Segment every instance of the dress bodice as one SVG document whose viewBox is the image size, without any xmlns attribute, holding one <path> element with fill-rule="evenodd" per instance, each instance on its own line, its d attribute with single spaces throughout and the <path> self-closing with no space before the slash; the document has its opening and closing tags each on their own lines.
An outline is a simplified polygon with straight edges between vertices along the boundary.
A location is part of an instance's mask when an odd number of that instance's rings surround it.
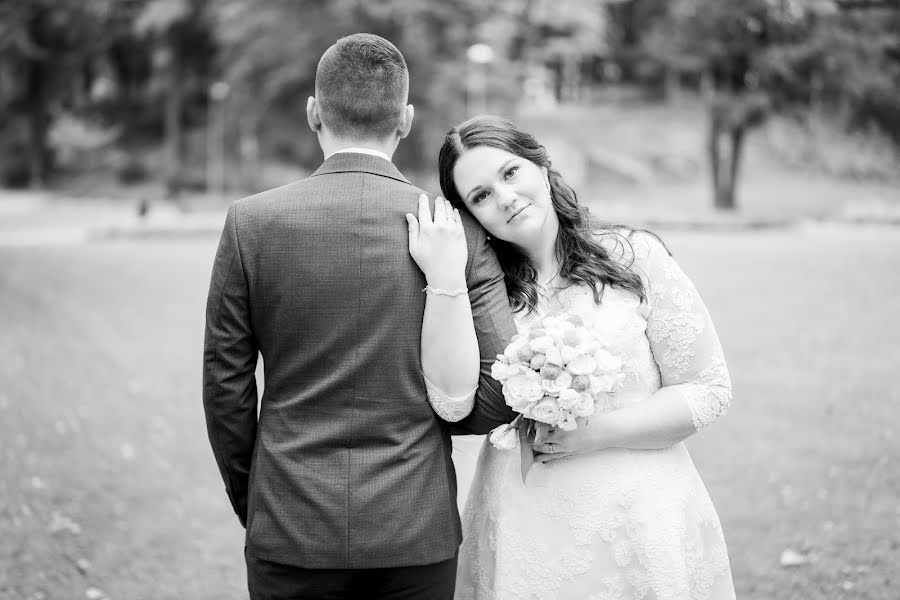
<svg viewBox="0 0 900 600">
<path fill-rule="evenodd" d="M 626 376 L 624 387 L 613 396 L 607 410 L 646 400 L 662 386 L 676 386 L 690 409 L 694 425 L 699 429 L 713 422 L 727 410 L 731 396 L 731 385 L 721 346 L 708 312 L 695 288 L 660 241 L 647 233 L 637 232 L 628 237 L 621 234 L 607 234 L 600 239 L 612 257 L 640 275 L 645 294 L 643 301 L 633 292 L 621 288 L 605 286 L 598 303 L 590 286 L 582 284 L 541 292 L 536 310 L 528 314 L 521 310 L 515 319 L 520 332 L 537 320 L 552 314 L 578 314 L 596 335 L 606 349 L 622 359 Z"/>
</svg>

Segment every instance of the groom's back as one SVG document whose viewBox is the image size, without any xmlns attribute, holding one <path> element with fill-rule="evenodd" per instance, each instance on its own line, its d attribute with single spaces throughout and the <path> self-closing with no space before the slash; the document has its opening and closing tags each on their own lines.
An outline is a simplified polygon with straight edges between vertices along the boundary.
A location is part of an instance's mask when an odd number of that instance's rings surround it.
<svg viewBox="0 0 900 600">
<path fill-rule="evenodd" d="M 265 569 L 251 566 L 258 560 L 316 569 L 362 569 L 443 564 L 452 591 L 454 561 L 461 537 L 448 427 L 439 420 L 428 404 L 420 361 L 421 327 L 425 304 L 424 279 L 408 252 L 406 213 L 416 213 L 421 191 L 407 182 L 388 158 L 412 125 L 413 109 L 408 100 L 408 74 L 402 54 L 386 40 L 365 33 L 339 39 L 321 58 L 316 75 L 316 96 L 307 102 L 307 116 L 327 158 L 311 178 L 236 202 L 228 213 L 213 268 L 207 305 L 203 397 L 210 443 L 236 514 L 247 527 L 248 578 L 263 577 Z M 468 433 L 484 433 L 513 417 L 489 368 L 515 330 L 500 267 L 482 229 L 466 213 L 463 217 L 469 252 L 465 279 L 482 363 L 473 412 L 453 426 Z M 264 357 L 265 390 L 257 422 L 257 395 L 254 375 L 258 353 Z M 422 575 L 407 570 L 390 575 L 399 590 Z"/>
<path fill-rule="evenodd" d="M 235 227 L 248 288 L 253 331 L 264 359 L 265 381 L 249 495 L 248 546 L 257 557 L 315 568 L 364 568 L 435 563 L 453 557 L 460 539 L 455 486 L 448 436 L 427 402 L 419 359 L 424 280 L 408 253 L 405 213 L 415 211 L 420 190 L 406 182 L 388 161 L 367 154 L 335 154 L 309 179 L 241 201 L 234 206 Z"/>
</svg>

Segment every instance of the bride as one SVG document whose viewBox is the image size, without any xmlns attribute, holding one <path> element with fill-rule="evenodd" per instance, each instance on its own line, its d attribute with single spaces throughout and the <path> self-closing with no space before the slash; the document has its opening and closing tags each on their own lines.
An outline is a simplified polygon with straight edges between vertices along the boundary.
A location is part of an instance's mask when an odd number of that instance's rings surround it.
<svg viewBox="0 0 900 600">
<path fill-rule="evenodd" d="M 523 484 L 518 451 L 499 450 L 486 440 L 481 450 L 463 518 L 464 541 L 460 549 L 456 595 L 458 599 L 612 600 L 727 599 L 735 597 L 725 541 L 715 508 L 682 440 L 717 420 L 729 407 L 731 388 L 723 353 L 708 312 L 694 287 L 656 235 L 626 227 L 597 225 L 552 165 L 544 148 L 531 135 L 499 117 L 479 116 L 449 131 L 439 154 L 440 184 L 447 201 L 437 198 L 434 219 L 423 202 L 418 219 L 409 214 L 410 252 L 429 280 L 448 281 L 447 265 L 464 265 L 465 240 L 459 211 L 469 212 L 488 231 L 504 273 L 510 301 L 520 330 L 549 314 L 578 315 L 624 362 L 625 384 L 601 412 L 571 431 L 554 430 L 533 445 L 536 463 Z M 450 421 L 462 419 L 472 407 L 471 381 L 478 368 L 474 337 L 458 317 L 467 313 L 465 291 L 428 288 L 422 343 L 423 368 L 431 402 L 439 416 Z M 434 352 L 458 341 L 453 357 Z"/>
</svg>

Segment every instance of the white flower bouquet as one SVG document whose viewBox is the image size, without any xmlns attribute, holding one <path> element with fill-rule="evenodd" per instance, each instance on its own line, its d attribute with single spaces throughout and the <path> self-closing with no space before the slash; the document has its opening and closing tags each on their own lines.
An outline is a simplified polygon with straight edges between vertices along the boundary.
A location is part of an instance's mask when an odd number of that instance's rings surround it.
<svg viewBox="0 0 900 600">
<path fill-rule="evenodd" d="M 506 450 L 521 449 L 523 481 L 533 462 L 532 444 L 541 439 L 550 428 L 572 431 L 607 403 L 610 397 L 624 383 L 623 360 L 608 351 L 577 315 L 550 315 L 532 324 L 528 329 L 517 334 L 492 366 L 492 377 L 503 383 L 505 403 L 520 415 L 511 423 L 495 428 L 490 435 L 490 440 L 495 447 Z"/>
</svg>

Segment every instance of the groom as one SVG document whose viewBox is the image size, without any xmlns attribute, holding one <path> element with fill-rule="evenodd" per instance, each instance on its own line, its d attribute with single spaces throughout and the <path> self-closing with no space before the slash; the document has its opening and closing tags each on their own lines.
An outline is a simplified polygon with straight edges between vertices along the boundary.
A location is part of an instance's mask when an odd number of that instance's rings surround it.
<svg viewBox="0 0 900 600">
<path fill-rule="evenodd" d="M 420 360 L 420 336 L 424 305 L 424 278 L 409 255 L 406 213 L 415 213 L 420 193 L 391 163 L 391 155 L 410 130 L 414 108 L 408 104 L 408 72 L 402 55 L 391 43 L 375 35 L 357 34 L 340 39 L 323 54 L 316 72 L 315 97 L 308 99 L 307 116 L 325 155 L 325 162 L 307 179 L 236 202 L 229 209 L 213 268 L 206 314 L 203 397 L 209 437 L 230 500 L 246 532 L 246 558 L 251 599 L 321 598 L 453 598 L 457 555 L 461 537 L 448 425 L 437 418 L 427 401 Z M 513 417 L 496 382 L 490 376 L 490 365 L 515 331 L 501 271 L 483 230 L 467 218 L 467 283 L 480 347 L 482 370 L 474 412 L 458 425 L 466 433 L 484 433 Z M 265 387 L 258 418 L 255 372 L 258 352 L 264 357 Z"/>
</svg>

